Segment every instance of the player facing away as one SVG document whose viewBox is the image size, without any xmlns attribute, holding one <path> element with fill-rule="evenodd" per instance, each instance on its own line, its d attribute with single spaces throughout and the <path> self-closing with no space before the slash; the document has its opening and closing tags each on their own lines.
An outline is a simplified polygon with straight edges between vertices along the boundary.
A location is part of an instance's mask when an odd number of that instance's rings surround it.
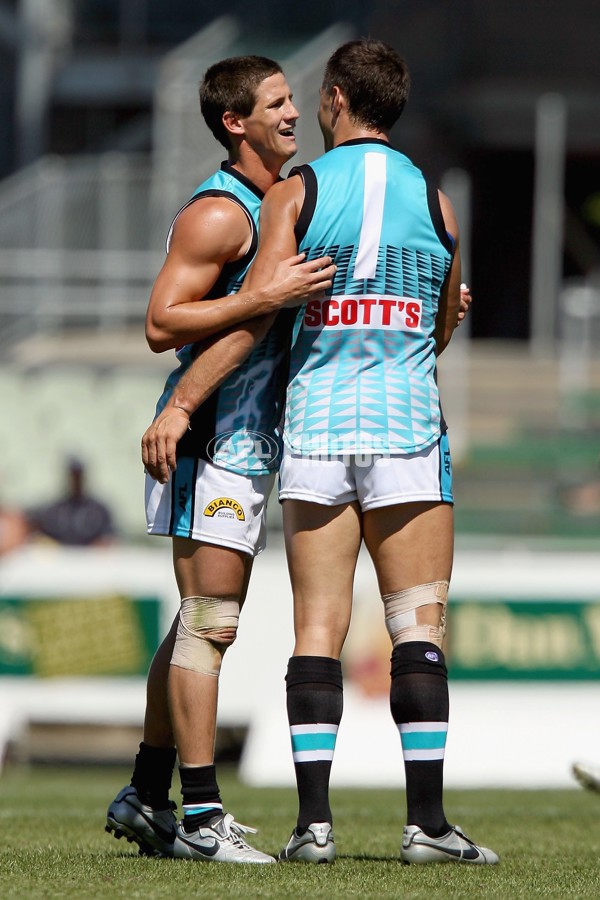
<svg viewBox="0 0 600 900">
<path fill-rule="evenodd" d="M 299 819 L 279 858 L 283 861 L 331 862 L 336 858 L 328 784 L 343 703 L 341 653 L 351 619 L 353 580 L 359 550 L 363 539 L 376 571 L 387 629 L 392 643 L 390 709 L 401 740 L 406 780 L 407 814 L 400 854 L 404 862 L 498 863 L 498 855 L 470 840 L 446 819 L 443 806 L 443 764 L 449 713 L 447 673 L 443 650 L 446 608 L 453 556 L 453 504 L 450 449 L 437 386 L 436 358 L 446 347 L 456 326 L 460 302 L 460 265 L 457 222 L 449 200 L 429 184 L 412 162 L 389 144 L 389 132 L 403 110 L 409 91 L 408 67 L 394 49 L 380 41 L 360 40 L 344 44 L 329 58 L 321 91 L 319 119 L 328 152 L 271 190 L 261 214 L 261 244 L 250 283 L 254 288 L 270 277 L 278 260 L 299 248 L 309 258 L 329 253 L 338 267 L 330 297 L 311 300 L 297 311 L 289 374 L 280 483 L 286 545 L 294 599 L 295 645 L 287 670 L 287 708 L 299 801 Z"/>
<path fill-rule="evenodd" d="M 243 836 L 249 830 L 223 811 L 214 762 L 218 682 L 223 654 L 234 641 L 255 554 L 263 550 L 266 502 L 277 462 L 275 427 L 281 411 L 287 341 L 282 340 L 279 320 L 238 369 L 222 359 L 222 385 L 193 419 L 189 431 L 186 413 L 177 407 L 178 381 L 196 356 L 203 354 L 202 342 L 249 319 L 274 321 L 282 304 L 294 305 L 332 285 L 330 259 L 302 263 L 298 254 L 283 263 L 265 287 L 251 293 L 241 286 L 256 252 L 258 211 L 265 192 L 279 177 L 280 167 L 296 153 L 294 130 L 298 115 L 289 87 L 277 62 L 256 56 L 226 59 L 207 70 L 200 90 L 201 110 L 209 127 L 228 152 L 228 161 L 199 187 L 174 220 L 167 239 L 167 257 L 152 289 L 145 331 L 153 351 L 176 348 L 181 366 L 170 376 L 157 408 L 156 429 L 172 415 L 186 421 L 186 439 L 180 443 L 177 475 L 168 486 L 146 477 L 146 511 L 149 534 L 171 536 L 175 575 L 181 598 L 181 609 L 153 661 L 149 673 L 144 731 L 130 784 L 121 790 L 107 811 L 107 830 L 137 842 L 144 853 L 235 863 L 273 863 L 274 858 L 251 847 Z M 177 752 L 182 789 L 183 819 L 177 824 L 169 794 Z M 256 452 L 256 435 L 261 435 L 273 452 Z"/>
<path fill-rule="evenodd" d="M 450 201 L 431 186 L 408 158 L 391 147 L 388 133 L 404 109 L 409 87 L 408 69 L 394 49 L 379 41 L 361 40 L 343 45 L 329 58 L 321 91 L 319 118 L 328 152 L 309 166 L 300 167 L 286 182 L 274 185 L 261 207 L 261 245 L 247 282 L 252 291 L 269 282 L 279 262 L 300 248 L 309 257 L 330 254 L 337 268 L 331 295 L 300 306 L 294 326 L 280 481 L 286 548 L 294 598 L 295 647 L 287 671 L 287 706 L 299 801 L 297 825 L 278 858 L 283 861 L 333 862 L 336 855 L 329 798 L 329 779 L 343 703 L 340 657 L 351 618 L 353 577 L 363 539 L 374 563 L 392 647 L 390 707 L 401 740 L 406 780 L 407 814 L 400 855 L 406 863 L 458 862 L 489 865 L 499 861 L 494 851 L 477 845 L 446 820 L 443 804 L 443 764 L 449 712 L 447 673 L 443 650 L 447 598 L 453 558 L 453 504 L 450 450 L 436 382 L 436 359 L 448 343 L 460 316 L 458 228 Z M 221 354 L 240 363 L 260 338 L 261 326 L 253 334 L 239 329 L 221 339 L 218 354 L 211 348 L 194 363 L 179 383 L 178 404 L 189 413 L 203 397 Z M 174 448 L 186 425 L 172 416 L 164 433 L 149 429 L 144 455 L 159 480 L 165 480 L 176 464 Z"/>
</svg>

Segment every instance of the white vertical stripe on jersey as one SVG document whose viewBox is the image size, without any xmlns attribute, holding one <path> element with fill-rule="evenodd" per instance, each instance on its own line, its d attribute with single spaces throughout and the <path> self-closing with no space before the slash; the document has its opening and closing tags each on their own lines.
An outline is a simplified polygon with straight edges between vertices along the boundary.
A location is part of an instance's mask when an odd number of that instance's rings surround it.
<svg viewBox="0 0 600 900">
<path fill-rule="evenodd" d="M 386 184 L 386 157 L 383 153 L 373 152 L 366 152 L 365 158 L 363 214 L 359 245 L 356 257 L 353 275 L 354 280 L 375 278 L 378 258 L 378 253 L 382 227 Z"/>
</svg>

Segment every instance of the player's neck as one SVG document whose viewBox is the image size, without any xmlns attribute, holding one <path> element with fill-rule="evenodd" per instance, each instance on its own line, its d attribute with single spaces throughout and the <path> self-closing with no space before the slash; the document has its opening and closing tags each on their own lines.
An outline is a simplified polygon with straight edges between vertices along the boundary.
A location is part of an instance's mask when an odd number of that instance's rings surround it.
<svg viewBox="0 0 600 900">
<path fill-rule="evenodd" d="M 333 134 L 333 147 L 336 147 L 343 143 L 353 140 L 366 139 L 373 139 L 385 141 L 389 143 L 389 132 L 358 127 L 349 121 L 342 122 L 340 121 Z"/>
<path fill-rule="evenodd" d="M 230 157 L 230 161 L 233 167 L 242 174 L 264 193 L 279 179 L 281 169 L 283 165 L 287 160 L 276 159 L 272 160 L 264 160 L 255 154 L 242 154 L 235 157 Z"/>
</svg>

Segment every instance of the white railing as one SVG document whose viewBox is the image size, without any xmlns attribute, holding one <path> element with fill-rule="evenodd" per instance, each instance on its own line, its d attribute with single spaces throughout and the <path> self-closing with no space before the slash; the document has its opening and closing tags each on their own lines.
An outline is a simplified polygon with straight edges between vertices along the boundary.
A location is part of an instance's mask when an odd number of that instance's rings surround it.
<svg viewBox="0 0 600 900">
<path fill-rule="evenodd" d="M 162 259 L 162 248 L 151 248 L 149 235 L 152 213 L 149 201 L 151 172 L 148 158 L 110 153 L 99 157 L 44 159 L 10 179 L 0 190 L 0 358 L 6 358 L 12 345 L 25 337 L 42 333 L 56 333 L 68 325 L 96 328 L 117 327 L 132 321 L 143 322 L 150 289 Z"/>
<path fill-rule="evenodd" d="M 73 327 L 104 329 L 143 322 L 150 290 L 163 258 L 165 234 L 172 216 L 197 184 L 211 173 L 226 154 L 203 124 L 199 110 L 198 85 L 206 68 L 217 59 L 240 52 L 240 26 L 236 19 L 224 15 L 165 57 L 158 76 L 154 108 L 154 144 L 153 157 L 116 153 L 74 158 L 47 157 L 19 172 L 0 185 L 0 360 L 9 359 L 11 346 L 30 335 L 54 334 Z M 333 25 L 281 63 L 294 87 L 301 118 L 298 158 L 303 161 L 322 153 L 322 142 L 316 119 L 318 89 L 325 60 L 336 46 L 353 34 L 349 25 Z"/>
</svg>

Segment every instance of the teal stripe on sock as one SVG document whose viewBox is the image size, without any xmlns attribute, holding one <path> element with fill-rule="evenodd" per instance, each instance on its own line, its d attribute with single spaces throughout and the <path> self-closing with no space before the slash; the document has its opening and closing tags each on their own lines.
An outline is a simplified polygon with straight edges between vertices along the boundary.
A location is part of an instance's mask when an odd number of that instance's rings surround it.
<svg viewBox="0 0 600 900">
<path fill-rule="evenodd" d="M 447 731 L 436 731 L 434 732 L 405 732 L 401 733 L 401 741 L 403 749 L 407 750 L 424 749 L 440 749 L 445 747 Z"/>
<path fill-rule="evenodd" d="M 318 733 L 314 734 L 308 734 L 292 735 L 292 746 L 293 752 L 312 750 L 334 750 L 336 742 L 336 735 L 329 733 Z"/>
<path fill-rule="evenodd" d="M 220 810 L 223 806 L 216 806 L 211 804 L 211 805 L 192 807 L 184 807 L 184 816 L 188 816 L 200 814 L 213 810 Z"/>
</svg>

